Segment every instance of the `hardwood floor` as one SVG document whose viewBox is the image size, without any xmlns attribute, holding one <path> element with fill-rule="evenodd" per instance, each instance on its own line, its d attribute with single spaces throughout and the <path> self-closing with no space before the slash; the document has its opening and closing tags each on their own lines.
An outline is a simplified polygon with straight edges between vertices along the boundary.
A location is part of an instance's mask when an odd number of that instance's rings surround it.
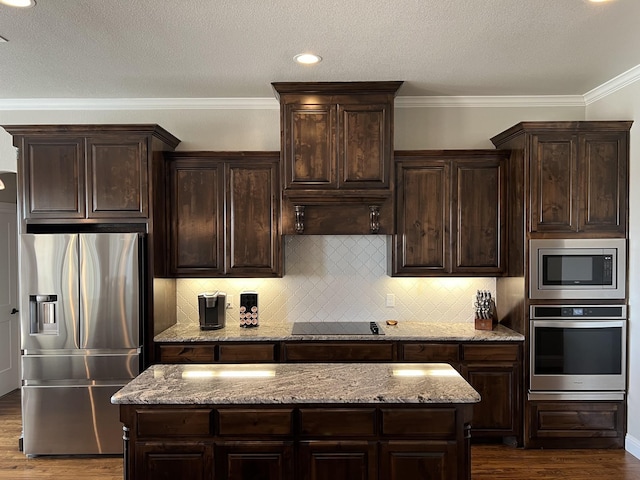
<svg viewBox="0 0 640 480">
<path fill-rule="evenodd" d="M 500 445 L 473 445 L 472 450 L 472 480 L 640 480 L 640 460 L 623 450 L 522 450 Z M 0 398 L 0 480 L 38 480 L 42 479 L 69 480 L 122 480 L 122 459 L 111 457 L 103 458 L 45 457 L 28 458 L 18 450 L 18 440 L 21 430 L 20 394 L 18 390 Z"/>
</svg>

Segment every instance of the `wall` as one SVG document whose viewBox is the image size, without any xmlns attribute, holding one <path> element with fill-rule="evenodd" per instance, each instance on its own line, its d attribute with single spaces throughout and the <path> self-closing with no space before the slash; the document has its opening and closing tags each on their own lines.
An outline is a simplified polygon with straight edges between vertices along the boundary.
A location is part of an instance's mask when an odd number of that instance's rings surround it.
<svg viewBox="0 0 640 480">
<path fill-rule="evenodd" d="M 254 290 L 259 292 L 260 322 L 283 321 L 382 321 L 389 319 L 447 322 L 473 322 L 473 300 L 477 289 L 490 290 L 495 296 L 495 278 L 392 278 L 386 275 L 386 236 L 376 235 L 344 236 L 285 236 L 285 276 L 279 279 L 197 279 L 177 280 L 178 323 L 198 322 L 197 293 L 219 290 L 234 296 L 235 308 L 227 311 L 227 322 L 239 322 L 237 303 L 241 290 Z M 385 307 L 387 293 L 395 296 L 395 307 Z"/>
<path fill-rule="evenodd" d="M 625 444 L 625 448 L 640 459 L 640 290 L 640 264 L 638 260 L 640 253 L 640 189 L 635 188 L 634 179 L 640 178 L 640 82 L 636 82 L 586 107 L 586 120 L 635 120 L 631 130 L 630 153 L 630 218 L 629 241 L 629 276 L 628 369 L 629 388 L 628 393 L 627 436 Z"/>
<path fill-rule="evenodd" d="M 187 109 L 173 108 L 138 110 L 28 110 L 20 111 L 0 110 L 0 125 L 35 124 L 112 123 L 146 123 L 159 124 L 181 140 L 178 150 L 279 150 L 279 112 L 275 100 L 273 106 L 251 109 Z M 443 107 L 409 108 L 402 107 L 395 110 L 395 149 L 439 149 L 494 148 L 488 139 L 518 122 L 526 120 L 581 120 L 584 116 L 584 107 Z M 15 149 L 10 135 L 0 128 L 0 171 L 16 171 Z"/>
<path fill-rule="evenodd" d="M 0 173 L 0 179 L 6 187 L 0 191 L 0 203 L 8 203 L 15 204 L 17 201 L 17 177 L 16 173 L 10 172 Z"/>
</svg>

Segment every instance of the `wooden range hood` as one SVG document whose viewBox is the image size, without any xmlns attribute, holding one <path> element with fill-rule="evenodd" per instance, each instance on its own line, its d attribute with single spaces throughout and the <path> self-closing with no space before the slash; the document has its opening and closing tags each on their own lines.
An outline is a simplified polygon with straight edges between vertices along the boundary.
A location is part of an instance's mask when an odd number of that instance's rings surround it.
<svg viewBox="0 0 640 480">
<path fill-rule="evenodd" d="M 281 163 L 283 183 L 283 234 L 394 234 L 393 124 L 394 99 L 402 81 L 383 82 L 277 82 L 272 84 L 280 103 L 281 141 Z"/>
</svg>

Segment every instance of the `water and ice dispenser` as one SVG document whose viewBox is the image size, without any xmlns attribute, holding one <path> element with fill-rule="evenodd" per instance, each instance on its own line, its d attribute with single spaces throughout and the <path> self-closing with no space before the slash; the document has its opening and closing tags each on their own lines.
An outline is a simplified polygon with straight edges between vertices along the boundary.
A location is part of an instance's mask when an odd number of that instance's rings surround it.
<svg viewBox="0 0 640 480">
<path fill-rule="evenodd" d="M 58 335 L 57 302 L 57 295 L 29 295 L 30 334 L 35 335 L 40 334 Z"/>
</svg>

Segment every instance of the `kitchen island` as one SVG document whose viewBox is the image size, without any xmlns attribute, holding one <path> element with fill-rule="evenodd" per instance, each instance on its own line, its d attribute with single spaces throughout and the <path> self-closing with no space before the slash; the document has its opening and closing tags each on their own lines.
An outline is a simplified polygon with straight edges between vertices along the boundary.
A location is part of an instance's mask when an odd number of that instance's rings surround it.
<svg viewBox="0 0 640 480">
<path fill-rule="evenodd" d="M 112 403 L 119 404 L 125 435 L 125 480 L 144 480 L 151 479 L 194 480 L 215 478 L 235 480 L 256 479 L 420 479 L 465 480 L 470 478 L 469 423 L 473 404 L 480 400 L 479 394 L 447 363 L 321 363 L 234 365 L 154 365 L 144 372 L 112 397 Z"/>
</svg>

